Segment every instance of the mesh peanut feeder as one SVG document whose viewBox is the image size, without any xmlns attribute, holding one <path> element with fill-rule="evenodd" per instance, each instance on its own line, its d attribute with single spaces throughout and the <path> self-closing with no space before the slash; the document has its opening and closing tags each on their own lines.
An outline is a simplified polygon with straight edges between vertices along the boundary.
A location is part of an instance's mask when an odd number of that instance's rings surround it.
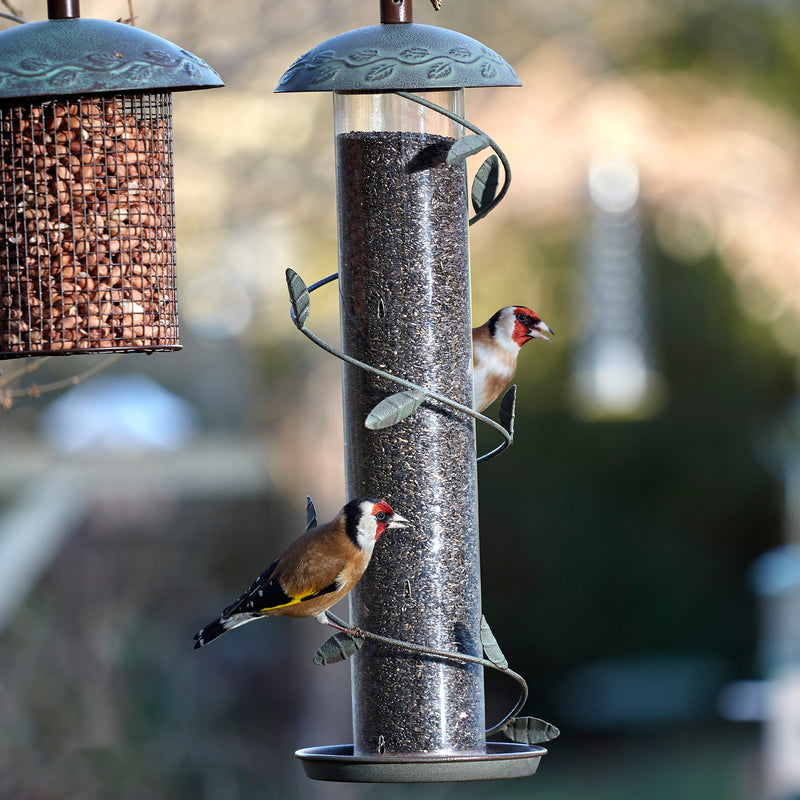
<svg viewBox="0 0 800 800">
<path fill-rule="evenodd" d="M 125 24 L 80 18 L 77 0 L 48 0 L 48 21 L 26 24 L 0 33 L 0 358 L 81 353 L 176 350 L 180 348 L 177 311 L 172 152 L 172 91 L 221 86 L 219 76 L 198 58 L 163 39 Z"/>
</svg>

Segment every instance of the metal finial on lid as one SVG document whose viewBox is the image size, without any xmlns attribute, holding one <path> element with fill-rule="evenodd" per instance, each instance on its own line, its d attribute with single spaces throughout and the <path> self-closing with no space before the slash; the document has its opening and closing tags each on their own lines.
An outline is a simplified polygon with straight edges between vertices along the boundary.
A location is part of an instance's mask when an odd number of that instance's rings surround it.
<svg viewBox="0 0 800 800">
<path fill-rule="evenodd" d="M 413 21 L 412 0 L 381 0 L 380 5 L 380 23 L 385 24 L 410 23 Z"/>
<path fill-rule="evenodd" d="M 79 0 L 48 0 L 48 18 L 52 20 L 55 19 L 72 19 L 80 17 L 80 5 Z"/>
</svg>

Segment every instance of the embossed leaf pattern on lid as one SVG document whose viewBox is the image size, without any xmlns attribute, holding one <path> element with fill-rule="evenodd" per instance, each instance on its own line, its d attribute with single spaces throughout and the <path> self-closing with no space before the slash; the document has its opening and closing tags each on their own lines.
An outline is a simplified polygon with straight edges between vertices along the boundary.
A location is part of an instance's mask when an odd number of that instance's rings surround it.
<svg viewBox="0 0 800 800">
<path fill-rule="evenodd" d="M 440 62 L 430 67 L 427 73 L 427 77 L 431 79 L 441 79 L 450 75 L 452 71 L 452 66 L 446 62 Z"/>
<path fill-rule="evenodd" d="M 328 66 L 324 68 L 310 80 L 313 85 L 317 85 L 333 79 L 339 71 L 337 68 Z"/>
<path fill-rule="evenodd" d="M 428 50 L 424 48 L 408 48 L 399 53 L 399 58 L 408 63 L 420 62 L 432 57 L 432 53 Z"/>
<path fill-rule="evenodd" d="M 20 62 L 20 69 L 26 71 L 37 72 L 49 69 L 56 65 L 47 59 L 38 57 L 34 57 L 28 58 Z"/>
<path fill-rule="evenodd" d="M 164 51 L 158 50 L 149 50 L 145 52 L 145 56 L 158 64 L 165 66 L 172 66 L 178 63 L 178 59 L 174 58 Z"/>
<path fill-rule="evenodd" d="M 361 64 L 370 62 L 379 56 L 377 49 L 367 49 L 360 49 L 355 51 L 348 56 L 347 60 L 357 64 Z"/>
<path fill-rule="evenodd" d="M 449 50 L 449 54 L 454 60 L 465 61 L 471 60 L 475 57 L 471 49 L 464 46 L 458 46 L 460 47 L 453 48 Z"/>
<path fill-rule="evenodd" d="M 395 64 L 385 62 L 372 68 L 365 76 L 365 80 L 369 82 L 374 82 L 384 80 L 391 76 L 395 69 Z"/>
<path fill-rule="evenodd" d="M 120 64 L 120 59 L 109 53 L 93 53 L 86 56 L 86 60 L 91 67 L 97 67 L 103 69 L 112 69 Z"/>
</svg>

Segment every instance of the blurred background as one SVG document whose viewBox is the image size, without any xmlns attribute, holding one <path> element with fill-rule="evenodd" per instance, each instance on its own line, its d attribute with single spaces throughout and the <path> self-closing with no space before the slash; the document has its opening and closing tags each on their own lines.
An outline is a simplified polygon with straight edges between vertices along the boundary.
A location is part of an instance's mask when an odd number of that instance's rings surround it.
<svg viewBox="0 0 800 800">
<path fill-rule="evenodd" d="M 306 493 L 326 520 L 344 503 L 339 364 L 301 338 L 288 318 L 284 271 L 290 265 L 310 283 L 337 269 L 331 95 L 273 95 L 279 77 L 298 55 L 337 32 L 378 22 L 375 0 L 307 0 L 285 3 L 135 0 L 136 24 L 195 52 L 221 73 L 226 89 L 174 95 L 175 169 L 182 352 L 124 356 L 98 375 L 41 397 L 36 387 L 71 378 L 103 360 L 98 357 L 3 363 L 0 384 L 0 798 L 269 798 L 534 797 L 550 800 L 798 798 L 800 792 L 800 412 L 797 402 L 800 344 L 799 20 L 793 3 L 776 0 L 698 0 L 559 3 L 536 0 L 446 0 L 440 13 L 418 0 L 414 21 L 454 28 L 498 50 L 517 70 L 523 89 L 467 90 L 467 117 L 498 141 L 514 167 L 510 193 L 496 211 L 471 229 L 474 323 L 508 303 L 530 305 L 558 332 L 551 344 L 534 342 L 520 353 L 516 445 L 479 471 L 484 610 L 510 662 L 532 686 L 527 711 L 562 728 L 535 777 L 482 784 L 379 787 L 309 782 L 292 752 L 300 746 L 352 742 L 348 666 L 314 667 L 311 656 L 328 633 L 312 621 L 273 620 L 246 627 L 202 652 L 192 652 L 192 634 L 230 602 L 304 525 Z M 314 293 L 310 326 L 330 342 L 338 339 L 338 293 L 332 288 Z M 492 723 L 514 703 L 514 684 L 487 674 L 487 713 Z M 124 0 L 82 0 L 83 17 L 128 18 Z M 45 1 L 16 0 L 15 7 L 31 21 L 46 17 Z M 480 431 L 482 450 L 497 441 Z"/>
</svg>

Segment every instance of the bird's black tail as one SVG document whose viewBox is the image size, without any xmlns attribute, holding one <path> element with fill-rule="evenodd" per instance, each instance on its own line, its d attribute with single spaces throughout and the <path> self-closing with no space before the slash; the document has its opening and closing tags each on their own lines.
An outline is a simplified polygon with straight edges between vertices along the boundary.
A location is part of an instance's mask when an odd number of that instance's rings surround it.
<svg viewBox="0 0 800 800">
<path fill-rule="evenodd" d="M 215 639 L 222 634 L 228 629 L 220 618 L 210 623 L 204 627 L 194 635 L 195 642 L 194 647 L 196 649 L 204 646 Z"/>
</svg>

